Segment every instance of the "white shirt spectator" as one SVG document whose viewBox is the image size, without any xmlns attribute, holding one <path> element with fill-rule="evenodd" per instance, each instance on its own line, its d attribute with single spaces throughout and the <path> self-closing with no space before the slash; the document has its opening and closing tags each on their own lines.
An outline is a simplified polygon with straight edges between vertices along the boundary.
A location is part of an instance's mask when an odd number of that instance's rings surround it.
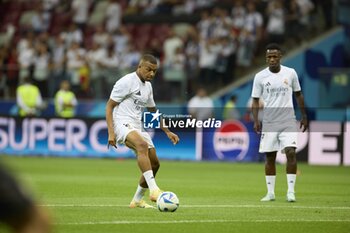
<svg viewBox="0 0 350 233">
<path fill-rule="evenodd" d="M 28 68 L 32 65 L 34 61 L 34 57 L 35 53 L 34 48 L 30 45 L 27 46 L 29 47 L 24 48 L 21 50 L 19 50 L 19 55 L 18 59 L 19 63 L 22 68 Z"/>
<path fill-rule="evenodd" d="M 245 21 L 246 11 L 241 2 L 240 1 L 236 1 L 237 3 L 232 9 L 231 14 L 233 23 L 233 27 L 237 30 L 240 31 L 244 26 Z"/>
<path fill-rule="evenodd" d="M 199 67 L 202 68 L 214 68 L 217 57 L 221 49 L 221 46 L 215 42 L 213 41 L 201 41 L 200 45 L 199 62 Z"/>
<path fill-rule="evenodd" d="M 48 78 L 49 73 L 50 57 L 49 53 L 45 53 L 35 56 L 34 63 L 34 71 L 33 78 L 36 80 L 40 81 L 47 80 Z"/>
<path fill-rule="evenodd" d="M 67 47 L 71 47 L 69 46 L 74 42 L 79 44 L 82 43 L 83 39 L 83 35 L 80 29 L 76 28 L 73 23 L 70 28 L 69 31 L 67 31 L 60 33 L 60 35 L 64 40 L 66 44 Z"/>
<path fill-rule="evenodd" d="M 171 32 L 170 37 L 165 40 L 163 46 L 164 54 L 164 58 L 165 62 L 173 60 L 173 58 L 175 54 L 176 49 L 180 47 L 181 48 L 183 47 L 183 43 L 182 39 L 178 36 L 172 31 Z"/>
<path fill-rule="evenodd" d="M 90 4 L 90 0 L 73 0 L 72 5 L 71 5 L 74 12 L 73 21 L 78 24 L 85 24 L 87 21 L 89 8 Z"/>
<path fill-rule="evenodd" d="M 107 8 L 106 15 L 106 27 L 107 31 L 111 33 L 115 31 L 116 29 L 120 27 L 122 14 L 122 10 L 120 5 L 119 3 L 115 1 L 111 1 L 108 6 Z"/>
<path fill-rule="evenodd" d="M 189 100 L 188 105 L 188 111 L 192 116 L 198 120 L 206 120 L 209 118 L 213 117 L 214 114 L 213 111 L 214 106 L 213 101 L 208 95 L 207 97 L 206 91 L 203 89 L 199 89 L 196 95 Z"/>
<path fill-rule="evenodd" d="M 87 60 L 90 67 L 92 71 L 97 68 L 98 68 L 98 63 L 103 59 L 106 57 L 106 50 L 99 45 L 97 44 L 93 46 L 93 49 L 89 50 L 87 53 Z"/>
<path fill-rule="evenodd" d="M 277 34 L 283 34 L 285 31 L 285 22 L 284 17 L 285 19 L 285 13 L 282 7 L 282 5 L 277 5 L 280 3 L 272 2 L 271 2 L 268 8 L 269 17 L 268 20 L 267 29 L 268 33 Z"/>
<path fill-rule="evenodd" d="M 95 33 L 94 33 L 92 38 L 93 42 L 103 47 L 106 47 L 108 43 L 109 38 L 109 34 L 105 31 L 104 27 L 100 25 L 100 26 L 97 27 Z"/>
</svg>

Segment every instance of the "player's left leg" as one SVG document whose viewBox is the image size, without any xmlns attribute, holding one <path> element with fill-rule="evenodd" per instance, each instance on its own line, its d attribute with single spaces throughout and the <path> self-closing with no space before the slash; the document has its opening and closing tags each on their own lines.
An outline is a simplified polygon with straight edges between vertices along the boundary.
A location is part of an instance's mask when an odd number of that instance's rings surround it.
<svg viewBox="0 0 350 233">
<path fill-rule="evenodd" d="M 293 120 L 294 121 L 287 122 L 282 126 L 284 127 L 279 136 L 280 144 L 281 144 L 281 148 L 283 148 L 282 153 L 286 153 L 287 162 L 286 167 L 287 185 L 288 183 L 287 200 L 289 202 L 294 202 L 296 201 L 295 194 L 295 187 L 297 167 L 296 152 L 297 143 L 298 135 L 297 125 L 295 121 Z"/>
<path fill-rule="evenodd" d="M 294 147 L 287 147 L 284 149 L 286 154 L 287 160 L 286 170 L 287 176 L 288 189 L 287 194 L 287 201 L 291 202 L 295 202 L 296 201 L 295 194 L 295 187 L 296 177 L 297 167 L 296 152 L 296 148 Z"/>
</svg>

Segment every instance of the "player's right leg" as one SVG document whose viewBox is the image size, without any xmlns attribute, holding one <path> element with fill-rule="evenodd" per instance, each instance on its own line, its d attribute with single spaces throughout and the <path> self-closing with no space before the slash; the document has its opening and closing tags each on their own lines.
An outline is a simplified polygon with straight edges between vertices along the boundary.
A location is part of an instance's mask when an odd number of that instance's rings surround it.
<svg viewBox="0 0 350 233">
<path fill-rule="evenodd" d="M 275 151 L 273 152 L 268 152 L 266 153 L 265 170 L 265 175 L 267 190 L 267 194 L 260 200 L 263 201 L 274 201 L 275 199 L 275 194 L 274 189 L 275 189 L 276 169 L 276 164 L 275 166 L 276 156 L 277 152 Z"/>
<path fill-rule="evenodd" d="M 263 201 L 274 201 L 275 199 L 275 195 L 274 188 L 275 190 L 276 170 L 275 162 L 276 158 L 276 155 L 279 148 L 279 144 L 277 139 L 278 135 L 277 131 L 276 130 L 273 126 L 268 125 L 264 124 L 266 125 L 263 125 L 263 131 L 261 135 L 260 145 L 259 150 L 260 153 L 264 153 L 266 154 L 265 165 L 265 177 L 267 189 L 267 194 L 260 200 Z"/>
<path fill-rule="evenodd" d="M 137 207 L 146 208 L 152 208 L 154 207 L 146 203 L 143 199 L 144 194 L 147 190 L 148 187 L 151 192 L 155 190 L 159 190 L 154 177 L 153 166 L 150 157 L 149 148 L 149 144 L 138 131 L 132 131 L 128 133 L 126 138 L 125 143 L 129 148 L 133 149 L 136 153 L 139 167 L 143 174 L 140 179 L 139 184 L 136 191 L 132 201 L 131 200 L 130 207 L 133 208 Z M 156 170 L 158 172 L 158 166 Z"/>
</svg>

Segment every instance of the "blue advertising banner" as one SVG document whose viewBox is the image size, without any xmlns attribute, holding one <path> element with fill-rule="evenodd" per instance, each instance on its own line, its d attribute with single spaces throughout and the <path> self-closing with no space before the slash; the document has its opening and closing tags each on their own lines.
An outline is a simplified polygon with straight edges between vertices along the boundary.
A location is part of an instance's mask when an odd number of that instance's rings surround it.
<svg viewBox="0 0 350 233">
<path fill-rule="evenodd" d="M 246 162 L 261 161 L 264 157 L 258 152 L 260 137 L 260 135 L 256 134 L 253 129 L 253 123 L 233 120 L 223 121 L 221 128 L 215 129 L 203 129 L 202 152 L 202 160 L 233 161 L 238 161 Z"/>
<path fill-rule="evenodd" d="M 108 135 L 107 134 L 107 126 L 104 119 L 78 118 L 71 119 L 51 118 L 32 118 L 0 117 L 0 153 L 12 155 L 35 155 L 77 157 L 109 157 L 116 158 L 135 157 L 134 153 L 124 145 L 118 145 L 118 149 L 112 148 L 107 148 Z M 151 130 L 150 132 L 157 150 L 158 158 L 170 159 L 195 160 L 195 129 L 192 130 L 175 132 L 179 135 L 181 141 L 175 147 L 161 130 Z"/>
</svg>

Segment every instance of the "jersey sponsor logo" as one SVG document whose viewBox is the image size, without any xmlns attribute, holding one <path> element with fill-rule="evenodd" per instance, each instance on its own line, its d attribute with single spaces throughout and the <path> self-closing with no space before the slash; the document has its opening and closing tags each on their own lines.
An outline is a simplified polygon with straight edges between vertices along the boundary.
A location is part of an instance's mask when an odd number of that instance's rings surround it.
<svg viewBox="0 0 350 233">
<path fill-rule="evenodd" d="M 143 119 L 144 124 L 144 128 L 160 128 L 160 116 L 163 114 L 159 113 L 159 110 L 157 110 L 157 111 L 153 113 L 154 112 L 144 112 Z"/>
<path fill-rule="evenodd" d="M 249 148 L 249 134 L 247 129 L 241 122 L 237 121 L 224 121 L 221 128 L 217 129 L 214 134 L 213 141 L 214 149 L 216 154 L 219 159 L 227 159 L 239 161 L 243 160 L 245 157 Z"/>
</svg>

